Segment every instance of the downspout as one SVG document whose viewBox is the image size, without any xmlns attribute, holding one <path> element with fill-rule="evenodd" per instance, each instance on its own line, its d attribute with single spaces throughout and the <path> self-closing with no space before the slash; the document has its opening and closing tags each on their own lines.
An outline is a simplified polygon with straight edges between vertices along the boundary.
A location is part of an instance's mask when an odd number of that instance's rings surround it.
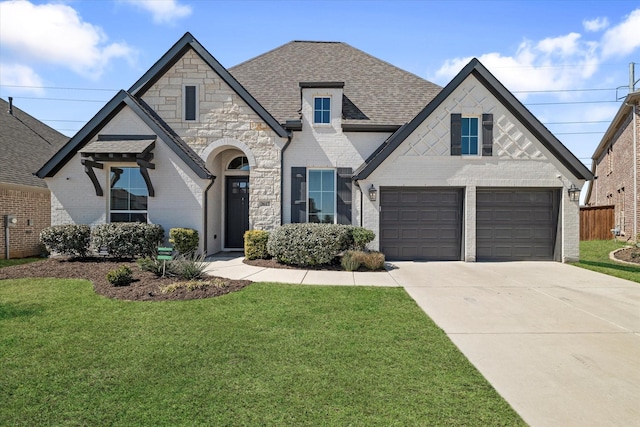
<svg viewBox="0 0 640 427">
<path fill-rule="evenodd" d="M 212 175 L 211 181 L 208 185 L 204 191 L 203 204 L 203 216 L 204 220 L 203 229 L 203 238 L 204 254 L 206 255 L 207 250 L 208 246 L 208 192 L 214 183 L 216 177 Z"/>
<path fill-rule="evenodd" d="M 292 140 L 293 136 L 293 131 L 289 130 L 288 138 L 283 148 L 280 155 L 281 156 L 280 163 L 281 168 L 280 175 L 280 197 L 281 201 L 280 214 L 280 225 L 283 225 L 284 200 L 284 181 L 283 177 L 284 171 L 284 153 L 290 144 Z"/>
<path fill-rule="evenodd" d="M 638 231 L 637 227 L 638 215 L 638 204 L 637 173 L 637 137 L 638 133 L 637 124 L 637 112 L 636 107 L 638 106 L 634 103 L 632 106 L 633 132 L 633 166 L 634 164 L 633 170 L 634 184 L 633 182 L 634 190 L 634 207 L 633 238 L 637 240 L 637 235 Z"/>
</svg>

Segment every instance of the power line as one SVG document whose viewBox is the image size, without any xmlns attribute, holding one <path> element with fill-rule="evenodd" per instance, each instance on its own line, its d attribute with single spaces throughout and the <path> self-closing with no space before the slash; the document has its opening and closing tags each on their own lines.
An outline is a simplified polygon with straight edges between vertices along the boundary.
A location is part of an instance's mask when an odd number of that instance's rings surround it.
<svg viewBox="0 0 640 427">
<path fill-rule="evenodd" d="M 581 104 L 589 104 L 610 103 L 618 103 L 621 101 L 570 101 L 568 102 L 559 102 L 537 103 L 526 103 L 525 105 L 533 106 L 548 105 L 560 105 Z"/>
<path fill-rule="evenodd" d="M 89 88 L 67 87 L 45 86 L 18 85 L 14 85 L 0 84 L 0 87 L 24 88 L 33 89 L 44 89 L 63 90 L 67 90 L 90 91 L 98 91 L 117 92 L 118 89 L 94 88 Z"/>
<path fill-rule="evenodd" d="M 591 134 L 604 134 L 605 132 L 603 131 L 601 132 L 554 132 L 555 135 L 572 135 Z"/>
<path fill-rule="evenodd" d="M 611 122 L 606 120 L 602 120 L 600 121 L 584 121 L 578 122 L 580 121 L 564 122 L 547 122 L 543 123 L 546 125 L 555 125 L 576 124 L 588 124 L 605 123 L 609 123 Z"/>
<path fill-rule="evenodd" d="M 617 88 L 594 88 L 590 89 L 566 89 L 544 90 L 530 90 L 510 91 L 513 93 L 551 93 L 574 92 L 580 92 L 603 91 L 615 91 Z"/>
</svg>

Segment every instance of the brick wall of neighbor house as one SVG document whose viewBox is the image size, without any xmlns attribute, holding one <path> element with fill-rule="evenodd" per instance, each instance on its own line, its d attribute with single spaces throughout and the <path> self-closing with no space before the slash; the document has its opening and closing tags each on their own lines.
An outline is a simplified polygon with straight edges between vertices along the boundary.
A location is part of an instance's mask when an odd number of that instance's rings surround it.
<svg viewBox="0 0 640 427">
<path fill-rule="evenodd" d="M 0 184 L 0 220 L 1 224 L 0 237 L 1 242 L 0 253 L 0 259 L 6 259 L 6 241 L 4 216 L 12 213 L 17 216 L 18 222 L 15 227 L 11 227 L 9 231 L 9 239 L 10 243 L 9 252 L 10 258 L 21 258 L 40 255 L 39 236 L 41 230 L 50 225 L 51 214 L 50 205 L 50 190 L 33 187 L 19 186 L 7 184 Z"/>
<path fill-rule="evenodd" d="M 194 51 L 190 50 L 156 82 L 142 97 L 169 125 L 181 137 L 198 153 L 210 153 L 207 147 L 226 141 L 238 141 L 237 146 L 247 146 L 257 161 L 250 172 L 250 209 L 251 227 L 258 229 L 271 229 L 279 226 L 281 221 L 280 210 L 281 197 L 280 190 L 280 152 L 287 139 L 280 138 Z M 183 85 L 197 85 L 199 98 L 198 119 L 194 121 L 184 121 L 182 117 L 183 107 Z"/>
<path fill-rule="evenodd" d="M 628 239 L 636 239 L 633 235 L 633 131 L 632 116 L 630 114 L 612 138 L 612 142 L 597 161 L 595 173 L 596 179 L 593 183 L 594 187 L 591 192 L 590 205 L 594 206 L 613 205 L 615 222 L 611 227 L 619 227 L 622 237 Z"/>
</svg>

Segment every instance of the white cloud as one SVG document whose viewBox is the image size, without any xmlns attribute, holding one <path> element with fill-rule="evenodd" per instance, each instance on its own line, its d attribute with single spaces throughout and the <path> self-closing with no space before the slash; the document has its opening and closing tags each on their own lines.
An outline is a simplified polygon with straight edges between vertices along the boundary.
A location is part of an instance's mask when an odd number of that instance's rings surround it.
<svg viewBox="0 0 640 427">
<path fill-rule="evenodd" d="M 4 49 L 10 50 L 24 62 L 41 62 L 64 66 L 79 74 L 92 79 L 99 78 L 113 59 L 120 58 L 131 59 L 135 52 L 124 43 L 107 43 L 108 38 L 101 28 L 85 22 L 72 7 L 63 4 L 53 3 L 36 5 L 24 0 L 13 0 L 0 3 L 0 36 Z"/>
<path fill-rule="evenodd" d="M 193 12 L 190 6 L 180 4 L 175 0 L 122 0 L 125 2 L 136 6 L 151 13 L 155 23 L 160 24 L 166 23 L 171 25 L 176 20 L 190 15 Z"/>
<path fill-rule="evenodd" d="M 613 56 L 623 56 L 629 54 L 640 47 L 640 9 L 636 9 L 627 16 L 623 22 L 618 25 L 607 30 L 604 34 L 602 40 L 602 55 L 606 58 Z"/>
<path fill-rule="evenodd" d="M 574 33 L 563 36 L 544 39 L 536 43 L 529 41 L 522 42 L 513 56 L 509 56 L 494 52 L 481 55 L 477 58 L 486 67 L 511 91 L 560 90 L 575 87 L 575 81 L 591 77 L 598 68 L 598 60 L 596 54 L 596 45 L 591 42 L 580 41 L 580 34 Z M 456 74 L 469 62 L 471 58 L 456 58 L 447 61 L 436 73 L 436 81 L 448 81 Z M 527 98 L 525 94 L 520 94 L 521 99 Z M 565 67 L 561 64 L 570 64 Z"/>
<path fill-rule="evenodd" d="M 2 77 L 2 84 L 8 86 L 21 86 L 19 87 L 12 87 L 11 91 L 27 92 L 40 95 L 44 93 L 42 86 L 44 85 L 42 79 L 36 74 L 34 70 L 27 66 L 16 64 L 6 64 L 0 63 L 0 74 Z"/>
<path fill-rule="evenodd" d="M 609 20 L 605 17 L 600 17 L 590 20 L 583 20 L 583 26 L 586 32 L 596 32 L 604 29 L 609 26 Z"/>
</svg>

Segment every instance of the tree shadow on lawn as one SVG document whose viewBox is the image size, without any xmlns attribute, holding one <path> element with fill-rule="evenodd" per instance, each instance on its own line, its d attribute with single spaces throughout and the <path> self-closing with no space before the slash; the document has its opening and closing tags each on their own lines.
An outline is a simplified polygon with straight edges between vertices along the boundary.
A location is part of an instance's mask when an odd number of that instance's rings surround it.
<svg viewBox="0 0 640 427">
<path fill-rule="evenodd" d="M 640 273 L 640 265 L 637 267 L 630 265 L 614 263 L 610 263 L 593 261 L 580 260 L 577 264 L 579 264 L 615 270 L 632 273 Z"/>
</svg>

